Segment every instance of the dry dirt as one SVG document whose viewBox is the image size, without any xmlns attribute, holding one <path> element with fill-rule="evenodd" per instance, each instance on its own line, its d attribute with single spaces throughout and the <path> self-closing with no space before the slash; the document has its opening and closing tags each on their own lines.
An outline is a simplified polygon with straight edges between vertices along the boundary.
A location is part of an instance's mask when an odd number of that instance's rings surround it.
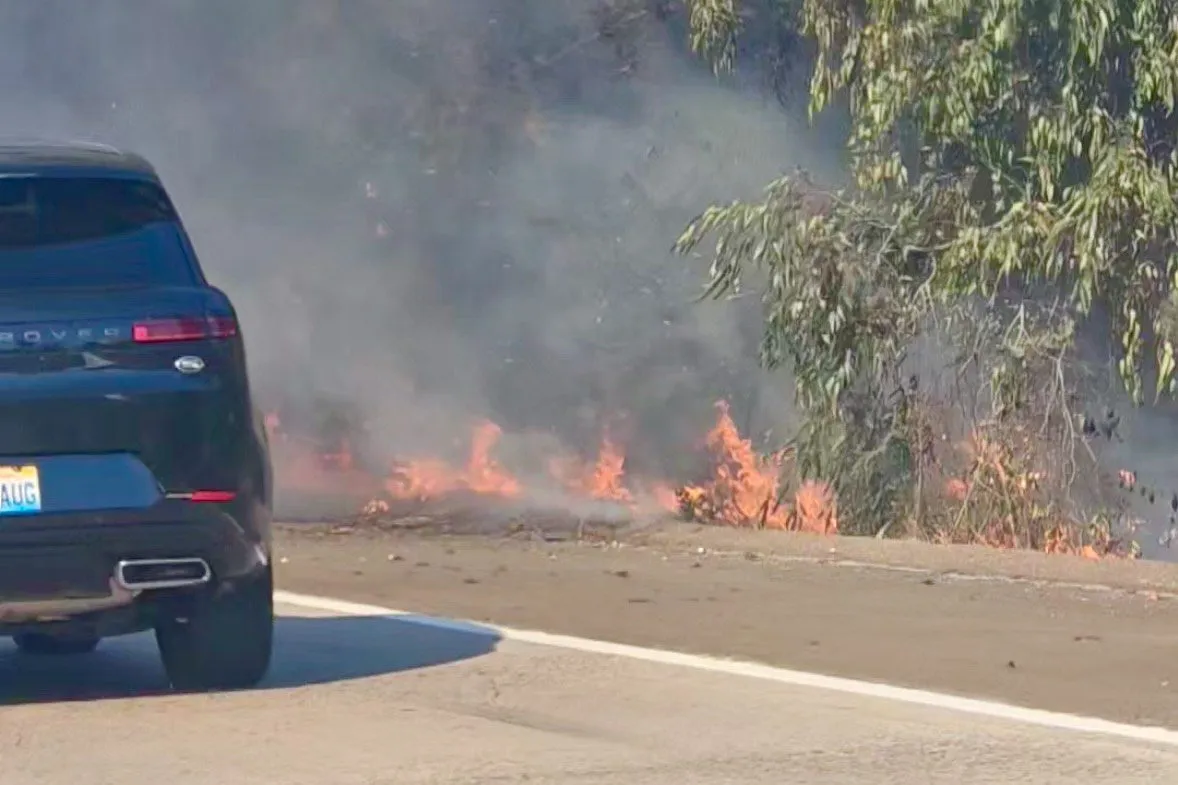
<svg viewBox="0 0 1178 785">
<path fill-rule="evenodd" d="M 406 519 L 380 527 L 351 524 L 286 524 L 277 531 L 280 587 L 296 592 L 329 596 L 419 612 L 661 648 L 731 657 L 829 674 L 912 686 L 1136 723 L 1178 726 L 1178 566 L 1159 563 L 1090 563 L 1079 558 L 908 543 L 737 531 L 676 524 L 621 531 L 563 526 L 484 532 L 468 518 L 444 525 L 436 518 Z"/>
</svg>

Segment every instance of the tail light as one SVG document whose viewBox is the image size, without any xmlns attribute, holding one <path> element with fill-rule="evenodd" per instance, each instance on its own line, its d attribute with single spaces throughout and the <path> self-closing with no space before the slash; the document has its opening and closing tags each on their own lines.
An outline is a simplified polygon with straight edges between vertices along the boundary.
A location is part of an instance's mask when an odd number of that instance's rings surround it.
<svg viewBox="0 0 1178 785">
<path fill-rule="evenodd" d="M 164 497 L 171 500 L 179 500 L 197 503 L 206 503 L 221 504 L 233 502 L 237 499 L 237 492 L 230 490 L 198 490 L 194 491 L 167 492 Z"/>
<path fill-rule="evenodd" d="M 235 318 L 224 316 L 203 316 L 201 317 L 183 317 L 148 320 L 137 322 L 133 325 L 132 336 L 135 343 L 157 343 L 229 338 L 238 334 L 238 328 Z"/>
<path fill-rule="evenodd" d="M 197 503 L 228 503 L 234 501 L 236 497 L 236 492 L 232 491 L 214 490 L 199 490 L 192 493 L 190 500 Z"/>
</svg>

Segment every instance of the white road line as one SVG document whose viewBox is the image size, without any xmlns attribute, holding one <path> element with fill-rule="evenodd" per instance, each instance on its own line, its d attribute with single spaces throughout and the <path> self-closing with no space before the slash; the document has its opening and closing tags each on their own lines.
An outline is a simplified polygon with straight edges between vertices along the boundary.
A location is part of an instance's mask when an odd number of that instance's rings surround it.
<svg viewBox="0 0 1178 785">
<path fill-rule="evenodd" d="M 939 709 L 977 716 L 1034 725 L 1054 729 L 1102 735 L 1178 747 L 1178 730 L 1120 723 L 1097 718 L 1041 710 L 879 683 L 830 676 L 752 663 L 507 627 L 486 623 L 455 620 L 329 598 L 278 591 L 274 595 L 277 603 L 348 616 L 377 616 L 428 627 L 469 634 L 493 636 L 518 642 L 694 669 Z"/>
</svg>

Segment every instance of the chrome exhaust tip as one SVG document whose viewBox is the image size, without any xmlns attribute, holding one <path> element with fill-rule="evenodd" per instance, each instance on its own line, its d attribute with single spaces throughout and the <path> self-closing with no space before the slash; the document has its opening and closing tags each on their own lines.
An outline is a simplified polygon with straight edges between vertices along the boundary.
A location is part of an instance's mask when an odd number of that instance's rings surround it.
<svg viewBox="0 0 1178 785">
<path fill-rule="evenodd" d="M 211 568 L 205 560 L 200 558 L 171 558 L 169 559 L 141 559 L 120 561 L 116 566 L 114 577 L 119 586 L 130 591 L 191 587 L 208 583 L 212 577 Z"/>
</svg>

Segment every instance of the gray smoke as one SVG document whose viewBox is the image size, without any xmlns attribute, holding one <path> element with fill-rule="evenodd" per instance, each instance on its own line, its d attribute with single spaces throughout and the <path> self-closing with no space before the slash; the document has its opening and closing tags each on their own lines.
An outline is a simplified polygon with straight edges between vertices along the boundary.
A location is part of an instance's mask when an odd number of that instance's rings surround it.
<svg viewBox="0 0 1178 785">
<path fill-rule="evenodd" d="M 676 456 L 698 438 L 717 396 L 733 396 L 743 419 L 759 429 L 788 425 L 790 387 L 755 372 L 756 312 L 720 304 L 692 305 L 705 276 L 704 265 L 673 257 L 668 249 L 687 219 L 710 202 L 753 195 L 772 175 L 799 165 L 830 170 L 835 158 L 757 87 L 720 83 L 684 51 L 682 30 L 657 20 L 642 4 L 575 0 L 149 0 L 42 1 L 8 4 L 0 13 L 3 134 L 100 139 L 140 151 L 156 163 L 190 228 L 209 276 L 233 296 L 241 312 L 255 384 L 263 396 L 321 396 L 356 404 L 373 421 L 382 450 L 399 454 L 442 451 L 466 437 L 472 418 L 494 418 L 510 434 L 545 433 L 576 450 L 595 442 L 604 417 L 624 414 L 636 461 L 660 470 L 676 468 Z"/>
<path fill-rule="evenodd" d="M 591 451 L 606 423 L 627 440 L 634 469 L 675 475 L 690 472 L 690 451 L 713 416 L 711 401 L 729 396 L 742 426 L 781 438 L 791 425 L 790 380 L 756 371 L 757 305 L 692 304 L 705 276 L 704 263 L 674 258 L 667 250 L 687 219 L 709 203 L 750 196 L 776 174 L 802 165 L 827 180 L 839 178 L 839 117 L 809 131 L 799 110 L 786 112 L 756 84 L 720 83 L 685 51 L 682 21 L 666 23 L 639 0 L 29 0 L 0 8 L 2 134 L 101 139 L 138 150 L 155 161 L 183 213 L 211 278 L 232 294 L 242 314 L 256 387 L 264 402 L 325 398 L 355 405 L 371 420 L 380 456 L 462 452 L 473 420 L 490 417 L 506 429 L 504 449 L 519 465 L 539 464 L 556 450 Z M 1156 501 L 1135 500 L 1154 537 L 1168 526 L 1173 464 L 1169 413 L 1129 411 L 1116 390 L 1085 405 L 1118 410 L 1125 439 L 1103 450 L 1108 468 L 1129 467 L 1158 489 Z"/>
</svg>

